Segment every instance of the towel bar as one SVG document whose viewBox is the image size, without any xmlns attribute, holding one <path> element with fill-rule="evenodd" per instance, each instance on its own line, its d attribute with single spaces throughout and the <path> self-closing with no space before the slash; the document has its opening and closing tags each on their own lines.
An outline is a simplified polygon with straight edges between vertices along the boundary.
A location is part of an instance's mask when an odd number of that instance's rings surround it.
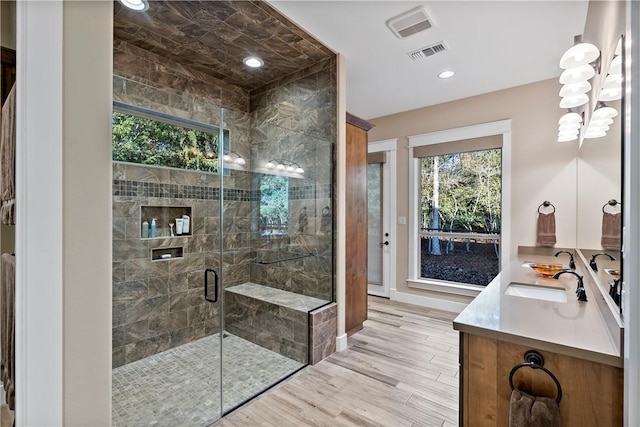
<svg viewBox="0 0 640 427">
<path fill-rule="evenodd" d="M 543 207 L 547 207 L 551 206 L 553 209 L 552 213 L 555 213 L 556 208 L 555 207 L 552 203 L 548 201 L 544 201 L 543 203 L 539 205 L 538 209 L 538 213 L 541 213 L 540 209 Z"/>
<path fill-rule="evenodd" d="M 529 367 L 533 369 L 539 369 L 543 371 L 548 375 L 549 375 L 554 382 L 557 388 L 557 396 L 556 401 L 559 405 L 562 397 L 562 389 L 560 384 L 558 380 L 552 372 L 543 366 L 544 364 L 544 359 L 542 355 L 538 352 L 534 350 L 530 350 L 525 353 L 524 358 L 525 362 L 517 365 L 513 367 L 510 373 L 509 378 L 509 382 L 512 390 L 516 389 L 515 388 L 513 382 L 513 377 L 516 371 L 523 367 Z"/>
</svg>

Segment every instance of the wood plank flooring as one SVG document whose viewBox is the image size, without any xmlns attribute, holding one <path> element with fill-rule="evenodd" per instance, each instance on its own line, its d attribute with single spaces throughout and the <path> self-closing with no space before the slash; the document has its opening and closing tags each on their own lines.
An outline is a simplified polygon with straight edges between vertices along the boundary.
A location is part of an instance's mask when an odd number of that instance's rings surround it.
<svg viewBox="0 0 640 427">
<path fill-rule="evenodd" d="M 347 350 L 333 355 L 316 365 L 308 367 L 281 384 L 217 422 L 216 427 L 245 427 L 250 426 L 271 427 L 306 426 L 323 427 L 359 426 L 410 427 L 452 427 L 458 425 L 458 380 L 459 376 L 458 353 L 458 333 L 452 329 L 452 321 L 456 314 L 399 303 L 376 297 L 369 297 L 368 318 L 362 330 L 349 338 Z"/>
</svg>

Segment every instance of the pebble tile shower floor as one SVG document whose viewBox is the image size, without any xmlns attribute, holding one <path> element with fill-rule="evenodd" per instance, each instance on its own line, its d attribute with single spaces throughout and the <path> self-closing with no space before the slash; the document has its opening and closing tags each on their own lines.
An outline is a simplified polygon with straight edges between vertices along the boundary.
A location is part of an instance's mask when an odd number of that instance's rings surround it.
<svg viewBox="0 0 640 427">
<path fill-rule="evenodd" d="M 215 334 L 181 346 L 114 369 L 112 375 L 112 422 L 114 426 L 206 426 L 214 422 L 220 413 L 220 387 L 219 383 L 220 355 L 219 335 Z M 303 366 L 298 362 L 233 335 L 225 333 L 223 349 L 223 405 L 225 410 L 233 408 Z"/>
</svg>

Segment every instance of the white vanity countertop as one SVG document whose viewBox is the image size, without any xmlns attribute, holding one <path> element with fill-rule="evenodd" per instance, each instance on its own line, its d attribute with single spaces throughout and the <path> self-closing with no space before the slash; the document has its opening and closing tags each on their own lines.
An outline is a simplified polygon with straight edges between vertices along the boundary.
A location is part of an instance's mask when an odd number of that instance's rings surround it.
<svg viewBox="0 0 640 427">
<path fill-rule="evenodd" d="M 457 317 L 453 323 L 455 329 L 463 332 L 528 346 L 533 349 L 544 350 L 614 366 L 623 367 L 623 360 L 620 350 L 610 335 L 595 298 L 602 298 L 584 281 L 589 302 L 578 302 L 575 293 L 577 285 L 576 276 L 569 274 L 564 274 L 557 280 L 540 276 L 528 266 L 523 266 L 524 262 L 557 263 L 568 264 L 567 256 L 559 259 L 551 256 L 520 254 L 517 260 L 513 261 L 508 268 L 500 273 Z M 513 282 L 525 284 L 557 286 L 562 283 L 567 294 L 567 302 L 556 302 L 506 295 L 504 290 Z M 584 266 L 576 258 L 577 266 L 576 273 L 585 276 Z"/>
</svg>

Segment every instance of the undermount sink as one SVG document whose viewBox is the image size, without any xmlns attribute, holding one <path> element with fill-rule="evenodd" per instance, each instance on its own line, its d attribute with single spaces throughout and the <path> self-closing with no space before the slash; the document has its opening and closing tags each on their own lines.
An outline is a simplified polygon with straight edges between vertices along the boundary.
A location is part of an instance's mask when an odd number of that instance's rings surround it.
<svg viewBox="0 0 640 427">
<path fill-rule="evenodd" d="M 505 291 L 506 295 L 542 300 L 557 302 L 567 302 L 567 297 L 566 292 L 563 288 L 549 287 L 544 286 L 519 283 L 510 283 Z"/>
</svg>

